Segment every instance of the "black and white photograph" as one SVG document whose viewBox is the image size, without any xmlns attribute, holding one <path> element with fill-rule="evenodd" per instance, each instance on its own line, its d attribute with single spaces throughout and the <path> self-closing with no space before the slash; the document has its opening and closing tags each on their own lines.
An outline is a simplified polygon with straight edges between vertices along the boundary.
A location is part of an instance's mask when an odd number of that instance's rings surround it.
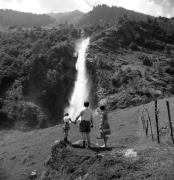
<svg viewBox="0 0 174 180">
<path fill-rule="evenodd" d="M 0 180 L 130 180 L 174 180 L 174 0 L 0 0 Z"/>
</svg>

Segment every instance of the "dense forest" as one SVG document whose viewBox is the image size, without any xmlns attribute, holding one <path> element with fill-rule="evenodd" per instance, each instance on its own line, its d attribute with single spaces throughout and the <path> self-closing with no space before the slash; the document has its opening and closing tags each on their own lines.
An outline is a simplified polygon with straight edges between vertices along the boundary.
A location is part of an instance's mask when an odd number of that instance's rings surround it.
<svg viewBox="0 0 174 180">
<path fill-rule="evenodd" d="M 106 25 L 110 26 L 116 24 L 116 26 L 121 19 L 119 18 L 123 18 L 126 17 L 131 20 L 139 21 L 141 20 L 146 21 L 148 17 L 149 18 L 153 18 L 151 16 L 140 13 L 122 8 L 123 7 L 118 7 L 114 6 L 110 7 L 106 5 L 99 5 L 95 7 L 94 6 L 93 10 L 84 15 L 79 21 L 79 23 L 80 25 L 85 27 L 87 26 L 102 25 Z"/>
<path fill-rule="evenodd" d="M 11 10 L 4 10 L 0 9 L 0 27 L 2 28 L 10 26 L 13 27 L 30 27 L 34 26 L 38 27 L 47 25 L 55 21 L 54 20 L 54 19 L 47 15 L 41 15 L 29 13 L 25 13 Z"/>
<path fill-rule="evenodd" d="M 90 34 L 94 32 L 95 31 L 101 31 L 108 28 L 112 27 L 116 29 L 126 21 L 132 21 L 137 22 L 141 21 L 151 23 L 150 27 L 154 25 L 150 22 L 154 22 L 155 27 L 157 23 L 163 30 L 169 34 L 173 33 L 174 31 L 174 18 L 159 17 L 155 17 L 148 15 L 129 10 L 119 7 L 115 7 L 117 6 L 110 7 L 106 5 L 99 5 L 95 7 L 94 6 L 93 10 L 83 15 L 81 19 L 79 20 L 78 24 L 83 27 L 86 31 L 86 33 Z"/>
<path fill-rule="evenodd" d="M 76 59 L 74 56 L 75 41 L 80 37 L 80 30 L 76 29 L 71 26 L 60 30 L 54 29 L 47 30 L 39 28 L 37 28 L 30 30 L 20 30 L 4 32 L 0 32 L 0 125 L 6 126 L 11 125 L 19 128 L 30 127 L 43 127 L 55 124 L 57 124 L 61 119 L 64 108 L 67 104 L 70 93 L 73 86 L 76 75 L 75 65 Z"/>
<path fill-rule="evenodd" d="M 163 20 L 156 18 L 145 21 L 135 21 L 124 18 L 116 29 L 115 26 L 103 26 L 103 28 L 93 29 L 88 57 L 88 68 L 94 83 L 93 84 L 92 96 L 96 95 L 97 102 L 107 102 L 110 109 L 121 108 L 143 104 L 148 102 L 157 98 L 167 97 L 174 94 L 174 88 L 173 84 L 174 80 L 173 76 L 174 72 L 173 59 L 174 43 L 173 39 L 174 31 L 171 31 L 162 24 Z M 164 23 L 170 23 L 169 19 Z"/>
</svg>

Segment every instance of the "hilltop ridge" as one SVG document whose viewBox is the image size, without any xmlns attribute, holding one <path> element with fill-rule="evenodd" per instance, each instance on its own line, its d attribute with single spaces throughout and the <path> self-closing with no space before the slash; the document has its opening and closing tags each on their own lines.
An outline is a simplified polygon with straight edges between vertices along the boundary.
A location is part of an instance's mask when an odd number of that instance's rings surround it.
<svg viewBox="0 0 174 180">
<path fill-rule="evenodd" d="M 65 24 L 63 23 L 72 24 L 77 24 L 81 18 L 82 18 L 85 13 L 82 12 L 78 10 L 74 10 L 76 11 L 61 13 L 50 13 L 49 15 L 53 18 L 55 19 L 55 23 L 58 24 Z"/>
</svg>

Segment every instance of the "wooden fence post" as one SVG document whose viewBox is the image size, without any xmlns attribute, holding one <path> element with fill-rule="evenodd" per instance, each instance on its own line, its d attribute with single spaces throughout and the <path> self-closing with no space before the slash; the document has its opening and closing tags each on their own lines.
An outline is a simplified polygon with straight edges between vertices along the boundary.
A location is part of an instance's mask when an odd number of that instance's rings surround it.
<svg viewBox="0 0 174 180">
<path fill-rule="evenodd" d="M 143 127 L 143 131 L 145 131 L 146 128 L 145 124 L 144 115 L 143 117 L 144 110 L 144 108 L 141 113 L 141 118 L 140 116 L 142 123 Z"/>
<path fill-rule="evenodd" d="M 169 102 L 167 100 L 166 103 L 168 112 L 169 124 L 171 133 L 170 134 L 171 138 L 174 144 L 173 130 L 171 118 L 170 109 Z"/>
<path fill-rule="evenodd" d="M 148 136 L 149 123 L 148 119 L 147 121 L 146 119 L 146 136 Z"/>
<path fill-rule="evenodd" d="M 143 131 L 147 130 L 146 129 L 144 117 L 142 114 L 141 119 L 143 127 Z"/>
<path fill-rule="evenodd" d="M 151 132 L 152 140 L 154 140 L 152 127 L 152 123 L 151 120 L 150 115 L 147 108 L 145 108 L 148 116 L 150 126 Z"/>
<path fill-rule="evenodd" d="M 160 143 L 159 130 L 158 117 L 157 103 L 157 100 L 155 100 L 155 116 L 156 124 L 157 138 L 158 143 Z"/>
</svg>

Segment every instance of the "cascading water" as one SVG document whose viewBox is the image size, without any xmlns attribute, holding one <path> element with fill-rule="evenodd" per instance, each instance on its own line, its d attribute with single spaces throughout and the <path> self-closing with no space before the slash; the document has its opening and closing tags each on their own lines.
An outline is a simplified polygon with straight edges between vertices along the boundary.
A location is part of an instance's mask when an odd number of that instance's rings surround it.
<svg viewBox="0 0 174 180">
<path fill-rule="evenodd" d="M 83 39 L 77 44 L 77 48 L 76 50 L 78 54 L 78 57 L 76 65 L 77 73 L 77 77 L 72 95 L 70 99 L 70 104 L 68 108 L 66 110 L 69 114 L 73 121 L 79 113 L 83 108 L 84 101 L 88 100 L 89 93 L 90 89 L 89 85 L 89 81 L 86 69 L 86 53 L 90 40 L 90 38 L 85 38 L 87 39 Z"/>
</svg>

